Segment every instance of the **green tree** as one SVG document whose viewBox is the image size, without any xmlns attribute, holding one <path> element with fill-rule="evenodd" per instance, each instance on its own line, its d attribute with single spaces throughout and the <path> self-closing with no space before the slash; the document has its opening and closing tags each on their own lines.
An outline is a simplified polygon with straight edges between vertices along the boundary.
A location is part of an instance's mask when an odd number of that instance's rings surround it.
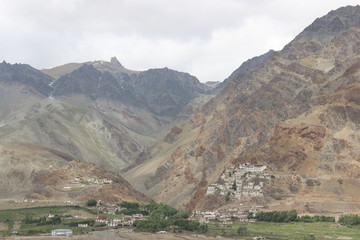
<svg viewBox="0 0 360 240">
<path fill-rule="evenodd" d="M 347 226 L 351 226 L 360 225 L 360 217 L 357 215 L 350 214 L 348 215 L 342 215 L 339 219 L 339 223 L 342 225 Z"/>
<path fill-rule="evenodd" d="M 172 217 L 175 219 L 185 219 L 189 218 L 189 214 L 186 212 L 182 211 L 177 213 Z"/>
<path fill-rule="evenodd" d="M 97 201 L 95 199 L 92 199 L 88 200 L 86 205 L 89 206 L 96 206 L 97 205 Z"/>
<path fill-rule="evenodd" d="M 129 202 L 125 201 L 121 203 L 120 206 L 128 209 L 138 209 L 140 207 L 139 203 L 133 202 Z"/>
<path fill-rule="evenodd" d="M 200 230 L 198 230 L 202 233 L 206 233 L 208 230 L 208 225 L 207 224 L 203 224 L 201 225 L 200 226 Z"/>
<path fill-rule="evenodd" d="M 145 209 L 146 209 L 150 212 L 150 216 L 153 214 L 157 213 L 162 214 L 166 217 L 169 217 L 174 215 L 178 213 L 178 212 L 176 209 L 165 204 L 159 203 L 161 204 L 153 203 L 152 203 L 147 205 L 146 204 Z"/>
<path fill-rule="evenodd" d="M 297 217 L 297 213 L 296 210 L 292 210 L 287 213 L 287 218 L 286 216 L 285 222 L 292 222 L 296 221 Z"/>
<path fill-rule="evenodd" d="M 237 189 L 236 181 L 234 181 L 232 187 L 232 188 L 235 192 Z"/>
</svg>

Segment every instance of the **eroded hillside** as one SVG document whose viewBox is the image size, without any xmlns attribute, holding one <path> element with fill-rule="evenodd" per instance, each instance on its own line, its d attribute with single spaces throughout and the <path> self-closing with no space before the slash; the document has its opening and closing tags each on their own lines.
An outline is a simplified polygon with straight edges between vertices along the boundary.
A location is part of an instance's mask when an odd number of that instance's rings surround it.
<svg viewBox="0 0 360 240">
<path fill-rule="evenodd" d="M 30 144 L 18 143 L 9 143 L 0 142 L 0 160 L 2 166 L 0 170 L 0 177 L 2 184 L 0 188 L 1 194 L 1 203 L 8 202 L 22 202 L 25 200 L 30 203 L 43 203 L 62 204 L 66 203 L 83 204 L 88 200 L 93 198 L 101 200 L 105 202 L 116 203 L 123 201 L 132 201 L 144 203 L 152 201 L 143 194 L 133 189 L 130 184 L 126 181 L 118 174 L 109 172 L 92 164 L 84 163 L 63 152 Z"/>
<path fill-rule="evenodd" d="M 143 154 L 142 162 L 124 175 L 138 189 L 144 191 L 157 200 L 188 209 L 204 209 L 223 204 L 223 199 L 210 199 L 205 196 L 208 185 L 219 181 L 224 169 L 234 164 L 246 162 L 265 165 L 274 177 L 267 187 L 267 191 L 262 199 L 249 199 L 245 201 L 266 203 L 273 209 L 290 209 L 295 208 L 300 211 L 329 213 L 360 210 L 360 206 L 356 200 L 359 195 L 357 189 L 359 172 L 358 151 L 359 138 L 358 133 L 360 108 L 358 99 L 360 58 L 360 6 L 340 8 L 317 20 L 301 33 L 281 51 L 274 53 L 259 66 L 234 73 L 226 87 L 214 98 L 207 103 L 190 121 L 177 130 L 171 131 L 168 138 Z"/>
</svg>

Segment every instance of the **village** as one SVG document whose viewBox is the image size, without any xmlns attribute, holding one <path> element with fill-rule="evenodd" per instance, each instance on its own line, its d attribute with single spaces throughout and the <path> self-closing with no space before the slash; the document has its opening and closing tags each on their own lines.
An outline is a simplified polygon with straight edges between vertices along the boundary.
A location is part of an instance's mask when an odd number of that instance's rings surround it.
<svg viewBox="0 0 360 240">
<path fill-rule="evenodd" d="M 264 195 L 263 191 L 267 181 L 271 179 L 270 175 L 267 171 L 267 166 L 261 165 L 253 165 L 245 162 L 244 164 L 232 165 L 225 170 L 217 182 L 209 185 L 206 194 L 207 196 L 216 195 L 222 196 L 229 203 L 223 207 L 218 209 L 211 209 L 208 211 L 194 211 L 189 216 L 188 220 L 196 220 L 203 224 L 212 223 L 221 228 L 231 227 L 236 222 L 248 223 L 257 221 L 254 217 L 258 212 L 265 211 L 267 207 L 262 205 L 252 204 L 251 198 L 262 198 Z M 96 205 L 90 208 L 96 215 L 89 219 L 89 216 L 79 216 L 75 215 L 70 219 L 62 219 L 66 222 L 75 220 L 77 228 L 82 229 L 86 232 L 95 227 L 98 229 L 121 228 L 123 227 L 132 229 L 135 221 L 148 219 L 147 214 L 143 215 L 140 211 L 133 214 L 125 213 L 127 209 L 120 204 L 112 204 L 96 200 Z M 87 178 L 78 176 L 64 184 L 66 185 L 59 186 L 62 191 L 73 191 L 89 185 L 96 185 L 111 184 L 117 181 L 109 178 Z M 53 229 L 51 235 L 72 235 L 74 230 L 68 229 Z M 48 221 L 57 216 L 49 213 L 46 219 Z M 73 202 L 67 200 L 66 205 L 73 205 Z M 23 202 L 28 202 L 28 200 L 17 200 L 18 203 Z M 161 231 L 161 235 L 167 232 Z"/>
<path fill-rule="evenodd" d="M 252 165 L 248 163 L 228 167 L 225 171 L 221 176 L 221 179 L 216 183 L 212 184 L 208 187 L 206 195 L 219 194 L 224 196 L 228 195 L 231 199 L 235 199 L 240 201 L 247 198 L 252 197 L 263 197 L 263 188 L 266 181 L 270 180 L 270 174 L 266 172 L 267 167 L 263 165 Z"/>
<path fill-rule="evenodd" d="M 253 218 L 248 218 L 250 212 L 253 217 L 259 212 L 263 211 L 267 206 L 257 205 L 249 205 L 247 208 L 244 203 L 248 203 L 251 198 L 262 197 L 264 196 L 263 190 L 265 185 L 271 178 L 270 174 L 266 171 L 268 166 L 260 165 L 255 165 L 248 163 L 243 163 L 245 164 L 233 165 L 226 169 L 217 183 L 210 184 L 207 189 L 206 195 L 220 195 L 225 197 L 227 202 L 235 202 L 239 207 L 234 207 L 233 203 L 230 208 L 226 208 L 212 211 L 194 211 L 191 218 L 195 220 L 198 220 L 202 223 L 207 223 L 210 221 L 219 221 L 221 226 L 231 225 L 235 219 L 241 222 L 252 222 L 257 221 Z"/>
<path fill-rule="evenodd" d="M 253 217 L 257 213 L 261 211 L 266 207 L 262 206 L 253 206 L 248 210 L 242 210 L 238 208 L 233 208 L 211 211 L 204 211 L 206 212 L 198 211 L 193 211 L 193 213 L 191 217 L 192 220 L 197 220 L 201 223 L 218 222 L 220 227 L 224 227 L 228 225 L 233 225 L 234 221 L 247 222 L 254 222 L 257 220 L 253 218 L 247 218 L 249 217 L 249 213 L 252 213 Z"/>
<path fill-rule="evenodd" d="M 121 213 L 122 210 L 126 210 L 128 208 L 120 207 L 119 205 L 113 204 L 104 203 L 98 200 L 96 205 L 91 209 L 99 214 L 91 220 L 87 217 L 79 216 L 72 216 L 70 220 L 78 222 L 76 227 L 80 228 L 89 229 L 85 231 L 87 231 L 93 227 L 96 226 L 98 229 L 102 227 L 105 229 L 111 228 L 128 227 L 133 227 L 134 222 L 137 220 L 145 220 L 149 216 L 144 216 L 143 214 L 139 213 L 129 215 L 125 215 Z M 51 235 L 56 236 L 65 236 L 63 235 L 69 236 L 73 234 L 73 230 L 69 229 L 55 229 L 51 231 Z M 57 216 L 53 214 L 49 214 L 46 218 L 47 222 L 53 218 Z"/>
<path fill-rule="evenodd" d="M 80 190 L 86 186 L 87 185 L 98 185 L 111 184 L 115 181 L 113 179 L 109 178 L 86 178 L 79 176 L 78 176 L 73 179 L 75 180 L 69 181 L 66 185 L 62 187 L 62 190 L 69 191 L 73 191 Z"/>
</svg>

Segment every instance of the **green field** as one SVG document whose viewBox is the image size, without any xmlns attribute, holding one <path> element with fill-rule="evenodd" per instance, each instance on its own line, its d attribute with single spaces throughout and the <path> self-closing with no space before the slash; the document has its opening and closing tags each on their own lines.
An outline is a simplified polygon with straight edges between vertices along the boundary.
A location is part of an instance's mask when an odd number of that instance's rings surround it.
<svg viewBox="0 0 360 240">
<path fill-rule="evenodd" d="M 52 207 L 42 207 L 30 208 L 7 210 L 0 210 L 0 236 L 5 236 L 10 235 L 12 231 L 17 231 L 19 235 L 36 235 L 42 233 L 50 233 L 52 229 L 63 228 L 70 228 L 66 221 L 59 224 L 53 225 L 43 225 L 39 226 L 35 224 L 26 224 L 24 221 L 26 217 L 30 217 L 36 219 L 48 216 L 48 214 L 60 215 L 64 216 L 69 215 L 70 211 L 75 211 L 81 212 L 92 215 L 95 217 L 96 213 L 89 209 L 76 206 L 56 206 Z M 75 235 L 76 234 L 80 234 L 87 230 L 75 227 L 71 227 Z"/>
<path fill-rule="evenodd" d="M 360 228 L 356 227 L 350 228 L 341 226 L 339 227 L 333 227 L 337 224 L 333 223 L 326 223 L 322 222 L 308 223 L 299 222 L 291 223 L 273 223 L 265 222 L 245 223 L 235 222 L 232 226 L 228 227 L 220 227 L 213 223 L 209 223 L 209 230 L 208 235 L 214 236 L 221 235 L 219 236 L 235 237 L 239 237 L 236 232 L 240 226 L 246 227 L 249 234 L 248 237 L 261 236 L 266 237 L 266 239 L 287 240 L 303 240 L 307 236 L 314 235 L 316 240 L 343 239 L 352 239 L 356 240 L 360 239 Z"/>
</svg>

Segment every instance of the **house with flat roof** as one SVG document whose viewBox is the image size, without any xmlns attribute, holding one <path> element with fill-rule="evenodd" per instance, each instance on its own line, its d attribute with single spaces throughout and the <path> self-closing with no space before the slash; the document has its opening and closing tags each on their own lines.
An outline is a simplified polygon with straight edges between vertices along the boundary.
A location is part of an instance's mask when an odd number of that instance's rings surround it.
<svg viewBox="0 0 360 240">
<path fill-rule="evenodd" d="M 51 235 L 54 236 L 69 236 L 73 234 L 73 231 L 70 229 L 54 229 L 53 231 L 52 229 Z"/>
</svg>

